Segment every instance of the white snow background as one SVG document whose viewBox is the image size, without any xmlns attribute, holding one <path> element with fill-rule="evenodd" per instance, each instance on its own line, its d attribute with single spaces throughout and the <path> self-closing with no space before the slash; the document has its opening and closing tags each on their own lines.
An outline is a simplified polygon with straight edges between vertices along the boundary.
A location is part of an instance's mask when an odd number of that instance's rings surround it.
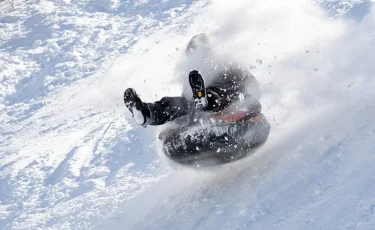
<svg viewBox="0 0 375 230">
<path fill-rule="evenodd" d="M 375 14 L 371 1 L 353 0 L 349 1 L 271 0 L 200 1 L 186 0 L 53 0 L 0 0 L 0 229 L 375 229 Z M 128 87 L 134 87 L 145 101 L 153 101 L 165 96 L 180 95 L 182 78 L 176 66 L 183 61 L 185 47 L 191 36 L 200 32 L 208 33 L 218 51 L 249 67 L 261 84 L 263 111 L 271 123 L 271 133 L 268 142 L 252 156 L 234 163 L 205 170 L 196 170 L 178 167 L 164 158 L 158 149 L 156 139 L 158 127 L 143 128 L 135 125 L 123 103 L 123 92 Z"/>
</svg>

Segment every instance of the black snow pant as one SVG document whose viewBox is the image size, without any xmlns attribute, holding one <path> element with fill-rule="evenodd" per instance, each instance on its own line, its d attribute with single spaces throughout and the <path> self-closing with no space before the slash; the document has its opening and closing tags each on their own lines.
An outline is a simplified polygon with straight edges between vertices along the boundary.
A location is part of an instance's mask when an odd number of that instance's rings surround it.
<svg viewBox="0 0 375 230">
<path fill-rule="evenodd" d="M 150 125 L 161 125 L 165 123 L 173 120 L 177 118 L 188 114 L 194 106 L 192 101 L 188 101 L 185 97 L 164 97 L 159 101 L 152 103 L 145 103 L 150 110 L 151 116 L 151 120 Z M 210 111 L 215 112 L 219 111 L 223 109 L 229 105 L 228 96 L 227 92 L 219 87 L 206 87 L 207 99 L 208 103 L 204 111 Z"/>
<path fill-rule="evenodd" d="M 164 97 L 159 101 L 157 101 L 153 103 L 145 103 L 149 109 L 151 114 L 151 119 L 149 125 L 161 125 L 169 121 L 171 121 L 177 118 L 187 114 L 191 106 L 187 99 L 183 97 Z"/>
</svg>

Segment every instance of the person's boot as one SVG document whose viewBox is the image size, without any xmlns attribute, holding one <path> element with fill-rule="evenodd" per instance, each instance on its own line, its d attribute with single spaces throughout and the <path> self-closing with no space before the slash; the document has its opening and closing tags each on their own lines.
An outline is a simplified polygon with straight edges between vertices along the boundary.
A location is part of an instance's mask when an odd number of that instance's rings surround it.
<svg viewBox="0 0 375 230">
<path fill-rule="evenodd" d="M 189 81 L 193 94 L 193 99 L 195 107 L 199 109 L 205 109 L 207 106 L 207 98 L 205 85 L 203 77 L 200 75 L 198 71 L 194 70 L 190 72 L 189 77 Z"/>
<path fill-rule="evenodd" d="M 136 123 L 140 125 L 146 126 L 150 121 L 151 114 L 149 108 L 141 100 L 134 89 L 130 88 L 128 88 L 124 93 L 124 102 L 126 106 L 132 114 L 132 116 Z"/>
</svg>

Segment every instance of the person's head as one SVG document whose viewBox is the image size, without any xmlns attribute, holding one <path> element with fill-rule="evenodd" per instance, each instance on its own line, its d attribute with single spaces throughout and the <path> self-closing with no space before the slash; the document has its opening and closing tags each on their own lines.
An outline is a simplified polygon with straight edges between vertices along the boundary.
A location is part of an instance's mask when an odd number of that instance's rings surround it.
<svg viewBox="0 0 375 230">
<path fill-rule="evenodd" d="M 189 58 L 189 56 L 193 56 L 197 54 L 205 56 L 206 55 L 210 52 L 211 49 L 208 35 L 204 34 L 205 33 L 201 33 L 192 37 L 192 38 L 189 42 L 187 47 L 185 51 L 185 53 Z"/>
</svg>

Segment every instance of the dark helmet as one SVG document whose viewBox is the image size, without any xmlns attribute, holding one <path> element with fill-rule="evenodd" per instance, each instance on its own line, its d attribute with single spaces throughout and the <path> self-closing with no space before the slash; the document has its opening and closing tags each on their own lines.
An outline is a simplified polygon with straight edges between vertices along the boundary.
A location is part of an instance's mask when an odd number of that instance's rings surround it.
<svg viewBox="0 0 375 230">
<path fill-rule="evenodd" d="M 186 48 L 185 52 L 187 55 L 196 51 L 205 51 L 209 50 L 209 43 L 210 43 L 208 35 L 204 34 L 203 32 L 192 37 L 188 44 L 187 48 Z"/>
</svg>

